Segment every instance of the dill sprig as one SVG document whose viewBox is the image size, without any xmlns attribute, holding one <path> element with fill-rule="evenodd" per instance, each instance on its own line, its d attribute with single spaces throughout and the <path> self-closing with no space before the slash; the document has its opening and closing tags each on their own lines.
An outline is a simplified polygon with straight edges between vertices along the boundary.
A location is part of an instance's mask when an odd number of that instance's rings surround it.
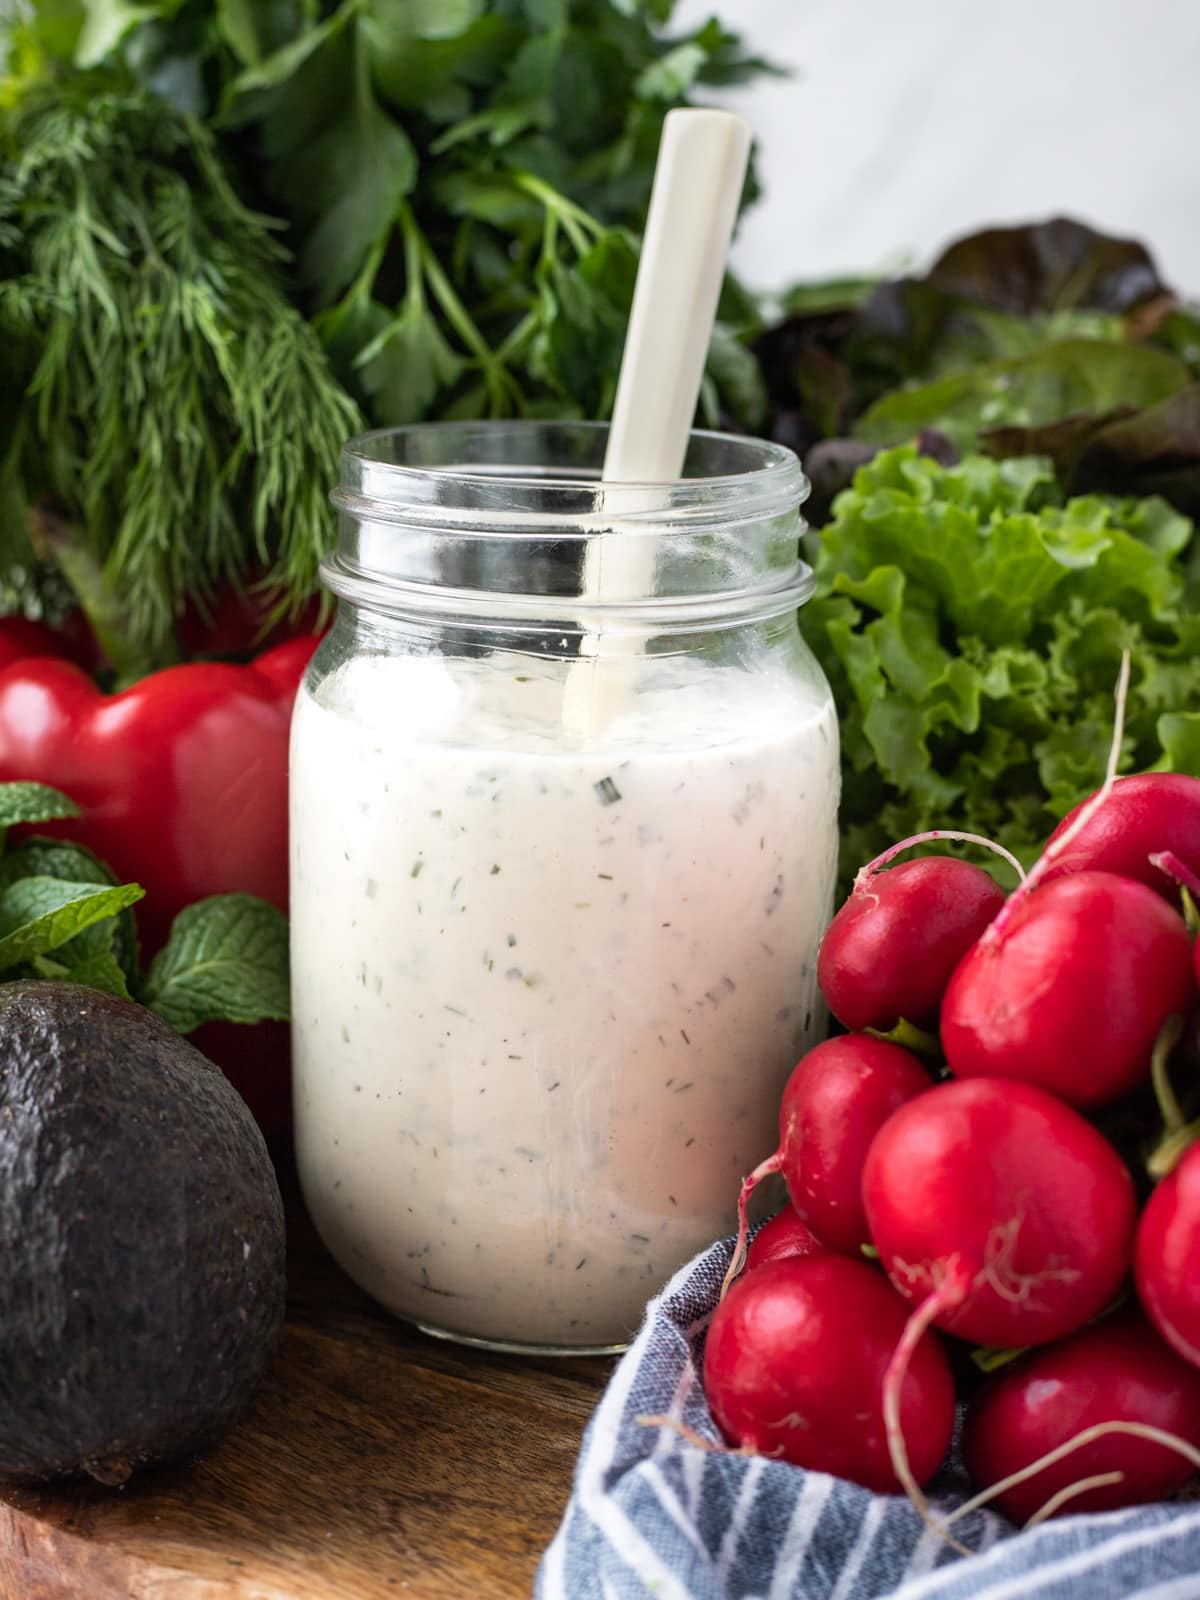
<svg viewBox="0 0 1200 1600">
<path fill-rule="evenodd" d="M 285 296 L 282 269 L 286 257 L 267 220 L 246 208 L 230 185 L 209 132 L 195 119 L 102 73 L 67 72 L 30 86 L 0 111 L 0 559 L 7 566 L 30 563 L 27 508 L 47 497 L 65 509 L 78 547 L 60 562 L 69 579 L 90 568 L 102 576 L 110 634 L 114 604 L 123 619 L 125 655 L 146 664 L 168 656 L 174 620 L 186 599 L 207 597 L 217 583 L 261 572 L 297 605 L 315 586 L 318 562 L 333 533 L 326 495 L 336 477 L 338 445 L 361 426 L 357 407 L 332 376 L 317 334 Z"/>
</svg>

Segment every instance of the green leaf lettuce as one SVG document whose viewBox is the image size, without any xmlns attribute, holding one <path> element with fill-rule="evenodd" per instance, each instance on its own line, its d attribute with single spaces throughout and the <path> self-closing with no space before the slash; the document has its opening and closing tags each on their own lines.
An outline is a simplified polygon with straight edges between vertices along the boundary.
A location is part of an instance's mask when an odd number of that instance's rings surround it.
<svg viewBox="0 0 1200 1600">
<path fill-rule="evenodd" d="M 996 462 L 973 456 L 948 469 L 904 446 L 876 456 L 835 504 L 833 520 L 813 542 L 818 594 L 802 614 L 802 629 L 831 679 L 841 716 L 844 759 L 843 870 L 849 874 L 887 844 L 936 826 L 985 834 L 1029 861 L 1061 815 L 1102 781 L 1113 723 L 1113 691 L 1123 650 L 1131 651 L 1132 675 L 1122 755 L 1122 771 L 1160 767 L 1200 774 L 1200 616 L 1186 598 L 1185 567 L 1196 543 L 1191 522 L 1162 501 L 1083 496 L 1063 501 L 1044 462 L 1026 459 Z"/>
</svg>

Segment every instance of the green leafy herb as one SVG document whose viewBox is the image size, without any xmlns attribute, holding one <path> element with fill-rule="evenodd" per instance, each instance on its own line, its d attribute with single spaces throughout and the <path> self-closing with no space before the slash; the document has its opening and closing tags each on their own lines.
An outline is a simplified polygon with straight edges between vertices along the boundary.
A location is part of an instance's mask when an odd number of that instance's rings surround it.
<svg viewBox="0 0 1200 1600">
<path fill-rule="evenodd" d="M 221 1019 L 249 1023 L 270 1019 L 289 1019 L 287 920 L 278 910 L 257 898 L 239 893 L 203 899 L 177 916 L 166 947 L 153 959 L 141 996 L 143 1003 L 163 1017 L 177 1032 L 188 1033 L 205 1022 Z"/>
<path fill-rule="evenodd" d="M 39 876 L 19 879 L 0 892 L 0 969 L 8 968 L 55 951 L 95 924 L 112 917 L 144 896 L 144 891 L 137 885 L 106 887 Z"/>
<path fill-rule="evenodd" d="M 167 944 L 154 959 L 145 980 L 140 975 L 132 907 L 145 893 L 139 885 L 119 885 L 110 869 L 82 846 L 66 841 L 34 836 L 12 846 L 0 836 L 0 977 L 24 975 L 80 983 L 142 1002 L 183 1034 L 208 1021 L 252 1022 L 289 1017 L 287 920 L 271 905 L 245 894 L 216 895 L 187 908 L 175 919 Z M 45 821 L 79 814 L 68 798 L 37 783 L 0 783 L 0 817 L 7 823 Z"/>
<path fill-rule="evenodd" d="M 261 8 L 232 0 L 157 0 L 104 6 L 105 27 L 88 38 L 48 31 L 57 0 L 32 0 L 33 30 L 45 54 L 105 61 L 204 115 L 217 134 L 225 167 L 292 231 L 306 307 L 316 314 L 339 373 L 381 425 L 439 414 L 588 413 L 612 401 L 595 362 L 610 368 L 629 303 L 629 241 L 644 219 L 663 116 L 700 86 L 747 81 L 770 69 L 715 19 L 681 36 L 667 32 L 673 0 L 490 0 L 317 0 Z M 736 416 L 748 382 L 743 368 L 720 400 Z"/>
<path fill-rule="evenodd" d="M 112 870 L 84 847 L 74 842 L 35 836 L 10 849 L 0 862 L 0 884 L 6 887 L 19 879 L 37 876 L 102 886 L 117 886 L 118 880 Z M 136 982 L 138 971 L 138 949 L 136 927 L 132 910 L 127 910 L 98 922 L 78 934 L 56 954 L 59 960 L 76 963 L 112 959 L 119 966 L 127 982 Z M 0 785 L 0 802 L 4 797 L 6 789 L 17 785 Z"/>
<path fill-rule="evenodd" d="M 173 624 L 182 604 L 257 573 L 296 608 L 310 592 L 333 526 L 326 504 L 340 442 L 361 426 L 356 404 L 379 426 L 437 417 L 606 415 L 612 397 L 662 118 L 698 87 L 745 81 L 768 69 L 715 19 L 682 35 L 668 32 L 673 0 L 26 0 L 0 83 L 0 328 L 11 380 L 0 396 L 0 603 L 25 597 L 36 562 L 65 575 L 121 678 L 171 659 Z M 703 416 L 757 427 L 765 414 L 754 361 L 738 342 L 756 318 L 745 294 L 729 292 L 705 387 Z"/>
<path fill-rule="evenodd" d="M 330 529 L 326 498 L 342 440 L 360 424 L 356 408 L 332 378 L 317 336 L 283 294 L 280 245 L 235 195 L 207 130 L 161 101 L 99 73 L 37 81 L 0 109 L 0 328 L 8 369 L 0 423 L 0 556 L 10 567 L 31 562 L 30 534 L 17 508 L 49 498 L 59 508 L 36 518 L 37 553 L 54 561 L 76 589 L 117 668 L 134 671 L 168 655 L 175 613 L 187 597 L 203 597 L 220 578 L 243 579 L 256 568 L 297 596 L 311 589 Z"/>
<path fill-rule="evenodd" d="M 23 824 L 33 824 L 79 816 L 79 808 L 71 799 L 49 786 L 34 782 L 13 782 L 0 785 L 0 828 Z"/>
<path fill-rule="evenodd" d="M 35 975 L 48 979 L 76 983 L 99 989 L 125 999 L 132 999 L 125 971 L 110 952 L 104 950 L 69 961 L 61 960 L 62 952 L 57 952 L 57 959 L 44 956 L 34 957 L 31 965 Z"/>
</svg>

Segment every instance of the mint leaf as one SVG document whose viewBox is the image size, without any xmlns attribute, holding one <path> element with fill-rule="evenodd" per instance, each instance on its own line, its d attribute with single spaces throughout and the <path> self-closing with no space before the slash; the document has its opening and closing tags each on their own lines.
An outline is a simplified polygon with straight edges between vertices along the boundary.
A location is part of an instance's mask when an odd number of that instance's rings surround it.
<svg viewBox="0 0 1200 1600">
<path fill-rule="evenodd" d="M 78 817 L 81 809 L 69 797 L 50 787 L 36 782 L 9 782 L 0 784 L 0 828 L 21 824 L 31 824 Z"/>
<path fill-rule="evenodd" d="M 21 878 L 0 892 L 0 970 L 57 950 L 92 925 L 121 911 L 143 897 L 144 891 L 137 885 L 103 887 L 42 876 Z"/>
<path fill-rule="evenodd" d="M 10 850 L 0 863 L 0 890 L 23 878 L 43 877 L 99 886 L 116 886 L 119 880 L 108 866 L 83 846 L 73 842 L 34 836 Z M 107 920 L 99 921 L 80 933 L 58 952 L 59 960 L 68 964 L 108 955 L 114 958 L 130 982 L 136 980 L 138 968 L 138 950 L 136 926 L 132 911 L 128 908 Z"/>
<path fill-rule="evenodd" d="M 33 973 L 40 978 L 75 983 L 99 989 L 125 999 L 132 999 L 124 972 L 111 953 L 100 952 L 71 964 L 46 956 L 36 956 L 30 965 Z"/>
<path fill-rule="evenodd" d="M 287 920 L 276 908 L 253 896 L 238 893 L 211 897 L 184 909 L 174 921 L 168 943 L 153 960 L 140 999 L 179 1033 L 189 1033 L 205 1022 L 223 1020 L 244 1023 L 290 1019 Z"/>
</svg>

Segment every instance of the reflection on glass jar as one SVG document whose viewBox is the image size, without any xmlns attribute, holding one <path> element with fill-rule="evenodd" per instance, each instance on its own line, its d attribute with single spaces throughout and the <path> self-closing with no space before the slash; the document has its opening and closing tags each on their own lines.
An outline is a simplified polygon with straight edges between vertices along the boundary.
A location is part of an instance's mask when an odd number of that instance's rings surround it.
<svg viewBox="0 0 1200 1600">
<path fill-rule="evenodd" d="M 606 430 L 586 424 L 480 423 L 404 429 L 351 442 L 343 458 L 341 543 L 324 576 L 341 601 L 336 625 L 315 660 L 296 707 L 292 758 L 292 930 L 298 1160 L 307 1201 L 322 1236 L 349 1273 L 388 1308 L 434 1332 L 506 1346 L 579 1351 L 627 1342 L 647 1300 L 680 1264 L 730 1226 L 740 1177 L 774 1146 L 777 1098 L 788 1071 L 820 1027 L 814 956 L 830 908 L 836 851 L 837 732 L 829 689 L 799 636 L 795 615 L 812 582 L 797 555 L 802 474 L 789 451 L 759 442 L 696 433 L 679 483 L 614 490 L 598 482 Z M 597 596 L 586 549 L 599 537 L 640 580 L 637 598 Z"/>
</svg>

